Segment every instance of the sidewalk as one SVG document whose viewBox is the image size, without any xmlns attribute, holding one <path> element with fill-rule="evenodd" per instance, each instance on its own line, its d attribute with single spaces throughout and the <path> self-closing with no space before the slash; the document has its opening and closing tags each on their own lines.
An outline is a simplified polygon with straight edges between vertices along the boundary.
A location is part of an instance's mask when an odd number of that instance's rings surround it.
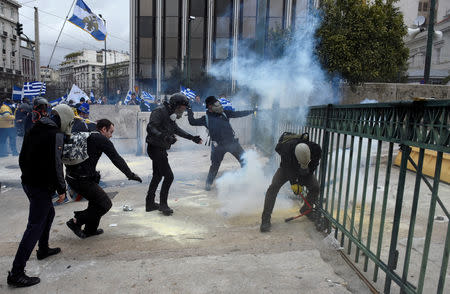
<svg viewBox="0 0 450 294">
<path fill-rule="evenodd" d="M 183 149 L 184 143 L 168 153 L 175 177 L 169 196 L 169 204 L 174 210 L 173 216 L 167 217 L 157 212 L 145 213 L 145 196 L 151 173 L 151 162 L 148 157 L 124 156 L 131 169 L 144 179 L 143 185 L 128 181 L 104 155 L 98 167 L 107 186 L 106 192 L 120 192 L 113 200 L 113 209 L 103 217 L 100 226 L 106 232 L 102 235 L 83 240 L 75 236 L 65 225 L 74 210 L 84 209 L 88 202 L 73 202 L 56 207 L 56 215 L 51 232 L 50 245 L 62 247 L 62 254 L 38 262 L 34 252 L 26 267 L 28 275 L 38 275 L 42 280 L 39 285 L 26 289 L 10 289 L 5 282 L 26 223 L 28 212 L 28 202 L 20 186 L 17 158 L 9 157 L 3 160 L 0 166 L 0 180 L 3 186 L 0 195 L 0 269 L 0 293 L 274 293 L 370 293 L 341 258 L 338 253 L 323 241 L 325 235 L 316 231 L 312 222 L 304 217 L 286 224 L 283 219 L 297 214 L 299 207 L 295 201 L 287 199 L 288 191 L 280 193 L 272 219 L 272 232 L 265 234 L 259 233 L 260 217 L 264 196 L 259 194 L 259 202 L 245 212 L 230 217 L 221 212 L 222 204 L 217 197 L 217 189 L 207 192 L 203 188 L 209 165 L 209 149 L 204 146 L 193 146 L 189 141 L 189 149 Z M 219 173 L 219 177 L 224 171 L 239 169 L 239 163 L 227 153 Z M 122 211 L 125 204 L 133 207 L 134 211 Z M 267 188 L 268 183 L 257 183 Z"/>
</svg>

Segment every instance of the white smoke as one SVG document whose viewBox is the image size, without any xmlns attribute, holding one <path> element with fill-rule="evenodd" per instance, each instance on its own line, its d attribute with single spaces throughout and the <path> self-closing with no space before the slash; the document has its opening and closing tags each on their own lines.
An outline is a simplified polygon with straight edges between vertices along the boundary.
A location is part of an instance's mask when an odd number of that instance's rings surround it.
<svg viewBox="0 0 450 294">
<path fill-rule="evenodd" d="M 224 173 L 220 178 L 216 180 L 217 194 L 218 199 L 222 206 L 219 210 L 219 213 L 229 216 L 234 216 L 244 213 L 251 214 L 256 213 L 261 214 L 264 203 L 265 193 L 271 182 L 271 176 L 264 175 L 264 163 L 262 159 L 255 150 L 250 150 L 244 153 L 243 157 L 246 163 L 243 168 L 233 171 Z M 292 201 L 286 199 L 278 196 L 277 203 L 277 207 L 291 207 Z"/>
</svg>

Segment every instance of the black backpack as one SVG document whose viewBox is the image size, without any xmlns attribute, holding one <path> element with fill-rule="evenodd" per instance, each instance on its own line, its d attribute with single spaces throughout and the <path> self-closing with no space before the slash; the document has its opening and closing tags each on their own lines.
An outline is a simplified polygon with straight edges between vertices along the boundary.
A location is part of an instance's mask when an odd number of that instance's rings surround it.
<svg viewBox="0 0 450 294">
<path fill-rule="evenodd" d="M 309 135 L 308 133 L 298 134 L 290 132 L 284 132 L 280 137 L 278 141 L 278 143 L 275 148 L 275 151 L 282 156 L 291 156 L 291 148 L 296 145 L 300 143 L 305 143 L 309 141 Z"/>
</svg>

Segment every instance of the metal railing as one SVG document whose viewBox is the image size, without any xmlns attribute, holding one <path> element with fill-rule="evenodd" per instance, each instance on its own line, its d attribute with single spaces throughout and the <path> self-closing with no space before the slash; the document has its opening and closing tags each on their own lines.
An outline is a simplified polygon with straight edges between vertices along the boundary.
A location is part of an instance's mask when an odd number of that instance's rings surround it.
<svg viewBox="0 0 450 294">
<path fill-rule="evenodd" d="M 342 249 L 349 255 L 354 254 L 355 263 L 364 260 L 360 266 L 379 288 L 384 288 L 384 293 L 398 292 L 403 293 L 450 293 L 450 286 L 446 282 L 450 245 L 450 228 L 448 224 L 449 214 L 447 208 L 450 204 L 450 186 L 441 182 L 441 172 L 445 159 L 446 169 L 450 166 L 450 100 L 348 105 L 332 105 L 311 107 L 306 117 L 297 119 L 292 113 L 276 109 L 259 112 L 254 123 L 254 135 L 256 146 L 271 155 L 278 136 L 285 131 L 310 133 L 310 139 L 321 145 L 323 151 L 320 168 L 317 174 L 321 186 L 319 206 L 320 216 L 316 220 L 316 227 L 331 230 Z M 425 164 L 434 167 L 434 175 L 430 180 L 421 173 Z M 418 158 L 414 161 L 411 157 L 411 147 L 417 147 Z M 399 167 L 393 165 L 395 156 L 398 151 Z M 435 152 L 432 158 L 424 150 L 430 150 Z M 385 277 L 379 277 L 379 269 L 385 272 Z"/>
</svg>

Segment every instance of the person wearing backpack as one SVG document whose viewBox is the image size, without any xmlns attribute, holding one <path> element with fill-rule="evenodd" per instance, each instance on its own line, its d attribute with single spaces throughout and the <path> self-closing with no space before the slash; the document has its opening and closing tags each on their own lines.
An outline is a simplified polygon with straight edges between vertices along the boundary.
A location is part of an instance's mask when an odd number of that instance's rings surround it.
<svg viewBox="0 0 450 294">
<path fill-rule="evenodd" d="M 107 119 L 101 119 L 97 121 L 97 132 L 91 132 L 87 139 L 87 153 L 88 157 L 83 161 L 77 164 L 70 165 L 66 165 L 66 179 L 68 184 L 76 191 L 88 200 L 88 207 L 82 211 L 75 211 L 73 218 L 66 222 L 67 226 L 79 237 L 83 239 L 92 236 L 102 234 L 103 230 L 98 228 L 102 216 L 106 214 L 112 206 L 112 202 L 104 190 L 98 184 L 100 180 L 100 174 L 96 170 L 97 162 L 104 152 L 117 168 L 126 175 L 129 180 L 134 180 L 142 183 L 141 178 L 130 170 L 124 159 L 119 155 L 110 139 L 114 131 L 114 124 Z M 84 224 L 84 230 L 81 229 Z"/>
<path fill-rule="evenodd" d="M 30 277 L 26 275 L 24 269 L 34 247 L 38 242 L 37 259 L 41 260 L 49 256 L 57 254 L 62 250 L 58 248 L 50 248 L 48 243 L 50 230 L 55 214 L 52 198 L 56 190 L 59 196 L 58 202 L 62 202 L 65 197 L 66 187 L 64 179 L 62 159 L 62 150 L 64 138 L 64 133 L 70 134 L 74 116 L 69 106 L 65 105 L 58 105 L 52 111 L 50 117 L 44 116 L 39 118 L 31 129 L 25 135 L 23 145 L 19 157 L 19 165 L 22 173 L 21 178 L 23 188 L 30 202 L 29 214 L 27 226 L 14 259 L 12 269 L 8 274 L 7 281 L 8 285 L 18 287 L 26 287 L 34 285 L 40 282 L 39 277 Z"/>
<path fill-rule="evenodd" d="M 281 155 L 281 159 L 280 166 L 275 173 L 271 183 L 266 193 L 260 229 L 261 233 L 270 231 L 271 225 L 270 219 L 275 203 L 277 195 L 280 189 L 286 182 L 290 181 L 291 185 L 299 185 L 304 186 L 308 189 L 308 193 L 306 199 L 312 205 L 316 204 L 319 193 L 319 184 L 314 175 L 314 173 L 318 166 L 320 161 L 322 151 L 320 146 L 313 142 L 309 141 L 309 137 L 307 133 L 300 135 L 289 133 L 284 133 L 280 138 L 274 150 Z M 309 209 L 305 202 L 299 213 L 302 213 Z M 312 213 L 306 215 L 312 217 Z"/>
<path fill-rule="evenodd" d="M 229 152 L 237 159 L 242 167 L 244 163 L 242 156 L 244 151 L 238 140 L 235 136 L 234 130 L 232 128 L 229 119 L 248 116 L 254 112 L 253 110 L 249 111 L 237 111 L 225 110 L 219 100 L 215 96 L 210 96 L 206 98 L 205 102 L 207 110 L 205 115 L 197 119 L 194 118 L 192 109 L 188 109 L 188 120 L 191 125 L 196 126 L 205 126 L 208 130 L 211 142 L 211 164 L 205 186 L 205 190 L 209 191 L 218 172 L 221 163 L 226 153 Z"/>
<path fill-rule="evenodd" d="M 175 134 L 184 138 L 192 141 L 197 144 L 202 144 L 202 139 L 198 136 L 194 136 L 179 128 L 175 121 L 180 118 L 189 105 L 189 101 L 185 95 L 181 93 L 175 93 L 170 98 L 168 103 L 166 102 L 151 112 L 150 119 L 147 128 L 147 134 L 146 141 L 148 145 L 147 152 L 152 161 L 153 174 L 146 197 L 146 212 L 158 210 L 167 216 L 171 215 L 173 211 L 168 205 L 168 193 L 174 178 L 168 159 L 168 155 L 167 150 L 177 141 Z M 160 193 L 160 203 L 155 203 L 155 194 L 158 186 L 163 177 L 164 177 Z"/>
</svg>

